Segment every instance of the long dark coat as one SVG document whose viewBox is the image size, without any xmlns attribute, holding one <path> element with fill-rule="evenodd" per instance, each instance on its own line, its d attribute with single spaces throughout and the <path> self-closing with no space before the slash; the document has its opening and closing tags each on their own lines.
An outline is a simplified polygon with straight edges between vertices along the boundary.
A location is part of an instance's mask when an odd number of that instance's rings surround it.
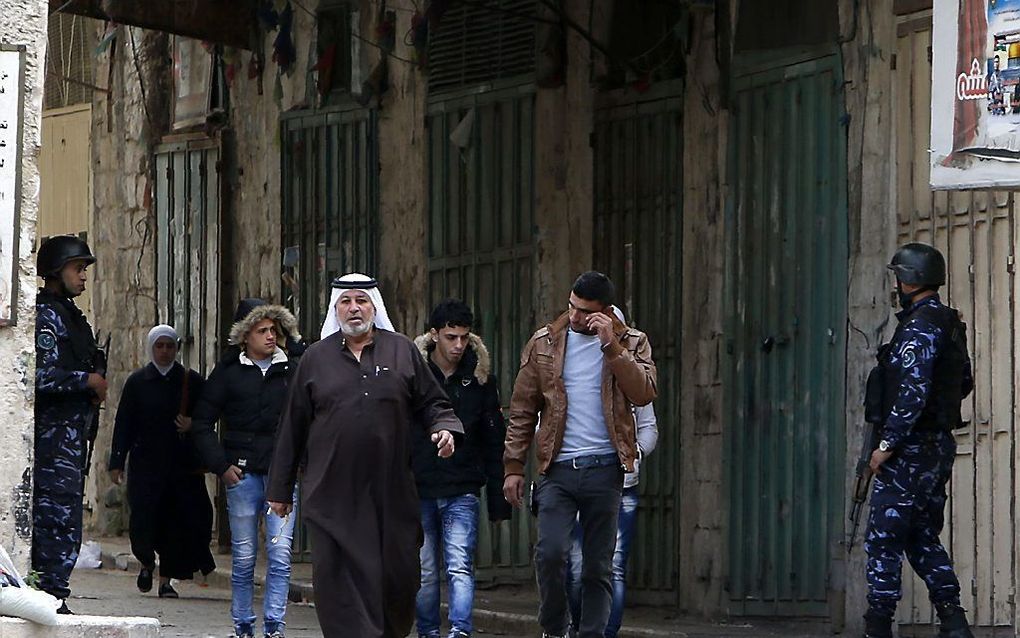
<svg viewBox="0 0 1020 638">
<path fill-rule="evenodd" d="M 215 566 L 209 547 L 212 525 L 212 509 L 191 434 L 179 435 L 174 421 L 182 409 L 190 415 L 203 390 L 204 379 L 195 371 L 185 369 L 177 362 L 165 377 L 150 363 L 130 375 L 123 388 L 116 415 L 109 469 L 123 470 L 128 459 L 127 487 L 130 509 L 130 534 L 132 551 L 142 563 L 151 566 L 157 553 L 160 561 L 160 576 L 189 580 L 197 570 L 208 574 Z M 185 373 L 189 376 L 187 404 L 182 406 Z"/>
<path fill-rule="evenodd" d="M 310 346 L 298 366 L 280 423 L 266 499 L 290 503 L 299 465 L 306 460 L 301 486 L 301 512 L 310 535 L 317 614 L 325 637 L 404 638 L 413 624 L 415 597 L 420 581 L 419 551 L 421 536 L 418 499 L 411 467 L 411 427 L 424 427 L 431 432 L 445 429 L 461 434 L 463 430 L 439 384 L 412 342 L 402 335 L 376 329 L 372 342 L 362 350 L 360 363 L 349 350 L 341 332 Z"/>
</svg>

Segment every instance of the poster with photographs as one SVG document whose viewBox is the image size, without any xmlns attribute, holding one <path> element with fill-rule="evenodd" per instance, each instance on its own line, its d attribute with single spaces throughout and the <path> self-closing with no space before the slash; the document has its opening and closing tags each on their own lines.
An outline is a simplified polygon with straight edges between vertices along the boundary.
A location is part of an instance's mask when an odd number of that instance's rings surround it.
<svg viewBox="0 0 1020 638">
<path fill-rule="evenodd" d="M 1006 188 L 1020 185 L 1020 0 L 948 0 L 935 3 L 933 13 L 931 137 L 931 186 L 936 189 L 986 188 Z"/>
<path fill-rule="evenodd" d="M 23 108 L 24 48 L 0 44 L 0 326 L 12 325 L 16 319 L 17 263 L 21 193 L 21 147 Z"/>
</svg>

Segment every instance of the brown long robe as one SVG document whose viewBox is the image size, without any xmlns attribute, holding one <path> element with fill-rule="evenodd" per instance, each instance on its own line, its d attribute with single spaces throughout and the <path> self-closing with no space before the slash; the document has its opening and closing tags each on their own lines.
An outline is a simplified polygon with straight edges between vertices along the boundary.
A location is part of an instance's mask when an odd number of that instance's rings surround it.
<svg viewBox="0 0 1020 638">
<path fill-rule="evenodd" d="M 266 499 L 289 503 L 300 462 L 307 461 L 301 480 L 301 511 L 312 546 L 313 580 L 318 618 L 326 638 L 404 638 L 413 625 L 415 596 L 420 584 L 419 548 L 422 541 L 418 500 L 410 463 L 411 427 L 464 432 L 447 398 L 411 341 L 402 335 L 376 329 L 372 342 L 363 349 L 360 363 L 347 348 L 341 332 L 314 344 L 304 353 L 289 389 L 289 396 L 280 422 Z"/>
</svg>

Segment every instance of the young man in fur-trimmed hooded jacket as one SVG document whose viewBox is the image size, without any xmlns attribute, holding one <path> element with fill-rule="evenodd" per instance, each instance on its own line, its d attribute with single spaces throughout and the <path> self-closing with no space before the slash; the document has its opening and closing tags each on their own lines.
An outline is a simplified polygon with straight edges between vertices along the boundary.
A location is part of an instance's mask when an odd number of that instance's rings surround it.
<svg viewBox="0 0 1020 638">
<path fill-rule="evenodd" d="M 415 343 L 448 396 L 464 428 L 464 438 L 450 458 L 439 458 L 424 431 L 416 432 L 413 449 L 413 468 L 420 499 L 424 543 L 421 549 L 421 585 L 416 602 L 417 634 L 423 637 L 438 638 L 440 629 L 440 580 L 448 580 L 450 638 L 463 638 L 471 635 L 474 588 L 474 555 L 478 537 L 480 489 L 487 486 L 488 518 L 493 522 L 510 518 L 511 509 L 502 496 L 502 459 L 505 431 L 496 378 L 491 374 L 491 358 L 482 340 L 472 332 L 473 314 L 462 301 L 449 299 L 433 308 L 430 319 L 431 331 L 416 338 Z M 440 550 L 444 559 L 447 578 L 440 578 L 438 571 Z"/>
<path fill-rule="evenodd" d="M 295 366 L 284 347 L 288 338 L 300 342 L 296 318 L 284 307 L 243 300 L 229 335 L 230 347 L 210 374 L 194 412 L 192 428 L 195 443 L 204 464 L 224 482 L 232 541 L 232 599 L 231 612 L 236 638 L 253 638 L 256 617 L 253 609 L 254 575 L 260 518 L 264 517 L 268 560 L 264 600 L 264 635 L 268 638 L 282 638 L 291 569 L 290 561 L 295 515 L 282 518 L 269 512 L 265 492 L 278 422 L 287 396 L 287 386 Z M 220 424 L 220 437 L 213 428 L 218 420 Z"/>
</svg>

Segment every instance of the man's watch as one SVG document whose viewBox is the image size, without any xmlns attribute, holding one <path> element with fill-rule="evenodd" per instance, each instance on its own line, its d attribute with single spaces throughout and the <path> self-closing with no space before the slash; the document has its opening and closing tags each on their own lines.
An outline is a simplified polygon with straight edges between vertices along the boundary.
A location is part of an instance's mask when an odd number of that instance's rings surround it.
<svg viewBox="0 0 1020 638">
<path fill-rule="evenodd" d="M 887 452 L 892 449 L 892 445 L 888 441 L 883 439 L 879 443 L 878 450 L 882 452 Z"/>
</svg>

